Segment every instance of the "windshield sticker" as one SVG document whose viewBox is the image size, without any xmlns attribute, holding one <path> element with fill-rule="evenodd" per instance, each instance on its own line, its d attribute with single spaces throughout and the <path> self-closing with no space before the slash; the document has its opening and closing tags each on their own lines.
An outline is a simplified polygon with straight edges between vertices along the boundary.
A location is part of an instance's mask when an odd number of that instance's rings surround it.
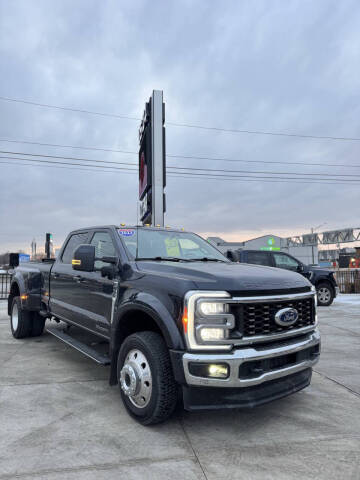
<svg viewBox="0 0 360 480">
<path fill-rule="evenodd" d="M 166 252 L 168 256 L 176 257 L 180 257 L 180 250 L 178 240 L 175 238 L 171 238 L 167 237 L 169 238 L 165 238 L 165 242 Z"/>
<path fill-rule="evenodd" d="M 120 235 L 124 236 L 129 237 L 133 236 L 135 234 L 135 230 L 133 229 L 124 229 L 120 230 L 120 228 L 118 231 Z"/>
</svg>

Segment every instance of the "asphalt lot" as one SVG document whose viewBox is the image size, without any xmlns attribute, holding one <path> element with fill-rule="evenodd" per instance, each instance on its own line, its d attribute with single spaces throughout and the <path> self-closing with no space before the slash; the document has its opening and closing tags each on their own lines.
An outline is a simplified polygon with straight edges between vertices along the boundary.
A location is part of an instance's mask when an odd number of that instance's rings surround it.
<svg viewBox="0 0 360 480">
<path fill-rule="evenodd" d="M 48 334 L 36 339 L 16 340 L 11 336 L 5 301 L 0 301 L 0 479 L 82 480 L 145 479 L 267 479 L 360 479 L 360 295 L 342 295 L 331 307 L 319 309 L 319 319 L 323 342 L 321 361 L 316 367 L 311 386 L 295 395 L 253 410 L 196 413 L 192 415 L 181 410 L 166 424 L 144 428 L 130 418 L 122 405 L 117 387 L 108 387 L 108 368 L 99 366 Z"/>
</svg>

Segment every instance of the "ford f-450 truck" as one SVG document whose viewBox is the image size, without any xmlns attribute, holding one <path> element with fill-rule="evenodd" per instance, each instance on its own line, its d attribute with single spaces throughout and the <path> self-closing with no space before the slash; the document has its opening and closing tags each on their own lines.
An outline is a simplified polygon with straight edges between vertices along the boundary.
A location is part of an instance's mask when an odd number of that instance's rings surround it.
<svg viewBox="0 0 360 480">
<path fill-rule="evenodd" d="M 318 360 L 320 351 L 320 337 L 317 326 L 315 290 L 308 280 L 298 273 L 263 266 L 233 263 L 197 234 L 172 229 L 134 226 L 102 226 L 77 230 L 70 233 L 55 261 L 31 262 L 20 266 L 14 270 L 8 304 L 12 334 L 16 338 L 42 335 L 46 319 L 57 322 L 46 330 L 101 364 L 110 364 L 109 380 L 111 385 L 119 384 L 123 402 L 130 415 L 145 425 L 163 421 L 171 415 L 181 394 L 184 406 L 187 410 L 252 407 L 292 394 L 309 385 L 313 366 Z M 95 335 L 107 346 L 104 353 L 70 334 L 75 329 Z"/>
</svg>

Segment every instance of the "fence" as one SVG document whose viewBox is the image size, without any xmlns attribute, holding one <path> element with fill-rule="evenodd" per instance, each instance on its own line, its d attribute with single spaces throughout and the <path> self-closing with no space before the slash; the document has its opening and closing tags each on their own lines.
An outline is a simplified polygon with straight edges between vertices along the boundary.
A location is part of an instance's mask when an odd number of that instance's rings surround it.
<svg viewBox="0 0 360 480">
<path fill-rule="evenodd" d="M 11 275 L 7 273 L 0 273 L 0 300 L 5 299 L 7 299 L 10 290 L 11 276 Z"/>
<path fill-rule="evenodd" d="M 360 269 L 339 269 L 335 271 L 336 275 L 336 280 L 339 287 L 341 293 L 360 293 Z"/>
</svg>

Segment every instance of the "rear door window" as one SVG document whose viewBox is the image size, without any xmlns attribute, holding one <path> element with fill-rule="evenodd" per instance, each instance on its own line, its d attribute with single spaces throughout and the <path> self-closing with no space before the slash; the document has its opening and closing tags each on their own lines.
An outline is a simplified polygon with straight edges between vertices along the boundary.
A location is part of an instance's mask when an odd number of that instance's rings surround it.
<svg viewBox="0 0 360 480">
<path fill-rule="evenodd" d="M 66 264 L 71 264 L 73 257 L 74 250 L 80 245 L 86 243 L 88 235 L 88 232 L 80 232 L 82 233 L 78 233 L 71 235 L 62 254 L 61 261 Z"/>
<path fill-rule="evenodd" d="M 247 252 L 247 263 L 268 266 L 272 266 L 271 258 L 269 254 L 265 252 L 252 251 L 248 251 L 250 252 Z"/>
</svg>

